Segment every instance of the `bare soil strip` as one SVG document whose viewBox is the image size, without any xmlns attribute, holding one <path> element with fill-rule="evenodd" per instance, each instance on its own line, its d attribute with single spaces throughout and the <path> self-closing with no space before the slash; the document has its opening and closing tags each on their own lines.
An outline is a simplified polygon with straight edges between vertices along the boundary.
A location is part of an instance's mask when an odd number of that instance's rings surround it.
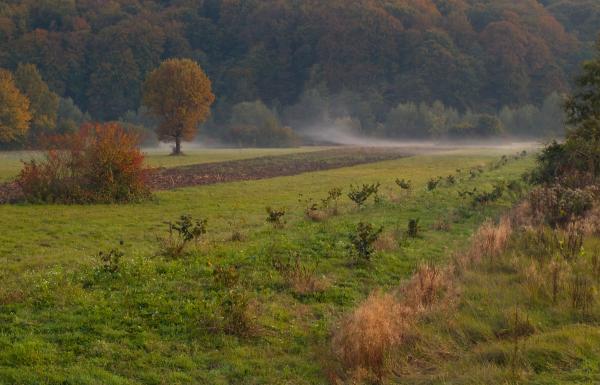
<svg viewBox="0 0 600 385">
<path fill-rule="evenodd" d="M 150 185 L 153 190 L 165 190 L 177 188 L 236 181 L 266 179 L 275 177 L 296 175 L 301 173 L 326 170 L 401 158 L 411 154 L 406 148 L 341 148 L 305 153 L 262 157 L 251 159 L 168 168 L 157 169 L 150 178 Z"/>
<path fill-rule="evenodd" d="M 304 153 L 259 157 L 251 159 L 200 164 L 170 168 L 159 168 L 152 170 L 149 180 L 151 190 L 167 190 L 186 187 L 236 181 L 266 179 L 275 177 L 296 175 L 301 173 L 326 170 L 401 158 L 416 153 L 406 148 L 367 148 L 361 147 L 351 148 L 346 147 L 342 148 Z M 22 193 L 18 185 L 14 181 L 0 184 L 0 204 L 13 203 L 22 201 Z"/>
</svg>

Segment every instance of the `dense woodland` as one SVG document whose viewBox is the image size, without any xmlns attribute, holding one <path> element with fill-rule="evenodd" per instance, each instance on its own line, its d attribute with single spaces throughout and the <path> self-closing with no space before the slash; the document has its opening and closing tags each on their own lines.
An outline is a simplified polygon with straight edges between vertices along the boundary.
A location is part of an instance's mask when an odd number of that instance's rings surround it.
<svg viewBox="0 0 600 385">
<path fill-rule="evenodd" d="M 322 124 L 344 121 L 358 132 L 396 137 L 479 136 L 502 132 L 533 136 L 557 134 L 561 130 L 560 94 L 567 93 L 580 61 L 590 57 L 600 21 L 600 2 L 593 0 L 301 0 L 1 0 L 0 5 L 0 66 L 14 73 L 24 64 L 33 64 L 56 98 L 56 117 L 37 129 L 51 131 L 70 130 L 86 119 L 102 121 L 119 120 L 129 125 L 150 127 L 154 124 L 141 107 L 142 85 L 149 72 L 167 58 L 180 57 L 196 60 L 211 80 L 216 100 L 204 131 L 214 137 L 247 145 L 278 145 L 261 141 L 267 123 L 277 128 L 278 132 L 294 140 L 286 125 L 298 131 Z"/>
</svg>

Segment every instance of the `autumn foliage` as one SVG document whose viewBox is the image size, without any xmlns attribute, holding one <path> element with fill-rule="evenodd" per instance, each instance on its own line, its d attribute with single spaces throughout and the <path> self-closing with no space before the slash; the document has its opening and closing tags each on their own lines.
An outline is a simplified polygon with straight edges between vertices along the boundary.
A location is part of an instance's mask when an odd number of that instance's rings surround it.
<svg viewBox="0 0 600 385">
<path fill-rule="evenodd" d="M 171 59 L 164 62 L 156 69 L 150 73 L 144 85 L 144 104 L 160 121 L 157 133 L 160 140 L 175 142 L 174 154 L 180 154 L 181 140 L 192 140 L 195 136 L 198 128 L 198 124 L 204 122 L 210 113 L 210 107 L 216 98 L 211 90 L 211 82 L 197 63 L 188 59 Z"/>
<path fill-rule="evenodd" d="M 144 165 L 144 157 L 138 147 L 138 137 L 125 131 L 122 127 L 114 123 L 85 125 L 75 134 L 54 137 L 50 142 L 51 149 L 47 151 L 42 161 L 34 160 L 26 162 L 16 182 L 22 190 L 26 199 L 33 202 L 72 203 L 119 203 L 136 201 L 149 197 L 150 193 L 146 183 L 148 170 Z"/>
<path fill-rule="evenodd" d="M 0 144 L 9 143 L 24 137 L 29 129 L 29 123 L 32 118 L 29 108 L 30 103 L 26 96 L 21 93 L 17 87 L 13 76 L 9 71 L 0 69 Z"/>
</svg>

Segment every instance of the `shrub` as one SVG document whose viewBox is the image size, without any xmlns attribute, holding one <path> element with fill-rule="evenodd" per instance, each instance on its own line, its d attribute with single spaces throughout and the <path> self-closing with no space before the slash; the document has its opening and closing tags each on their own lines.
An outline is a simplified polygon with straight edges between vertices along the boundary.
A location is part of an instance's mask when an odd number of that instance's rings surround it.
<svg viewBox="0 0 600 385">
<path fill-rule="evenodd" d="M 26 200 L 34 202 L 63 203 L 120 203 L 138 201 L 150 197 L 150 192 L 147 183 L 149 171 L 144 165 L 144 157 L 138 147 L 139 139 L 136 135 L 128 133 L 120 125 L 113 123 L 85 125 L 77 133 L 53 138 L 50 144 L 51 148 L 45 155 L 45 159 L 41 161 L 33 160 L 26 162 L 17 180 Z"/>
<path fill-rule="evenodd" d="M 450 186 L 456 184 L 456 177 L 453 175 L 448 175 L 446 178 L 446 184 Z"/>
<path fill-rule="evenodd" d="M 573 189 L 556 184 L 549 187 L 538 187 L 531 192 L 529 198 L 533 215 L 553 227 L 564 225 L 576 218 L 581 217 L 589 210 L 593 207 L 594 197 L 590 191 L 585 189 Z"/>
<path fill-rule="evenodd" d="M 416 218 L 418 219 L 409 219 L 407 229 L 407 236 L 411 238 L 415 238 L 418 237 L 420 228 L 419 223 L 420 219 Z"/>
<path fill-rule="evenodd" d="M 223 296 L 220 304 L 223 320 L 223 331 L 228 334 L 234 335 L 240 337 L 248 337 L 255 333 L 255 326 L 254 318 L 251 314 L 250 309 L 250 304 L 248 296 L 239 288 L 234 288 L 227 291 Z"/>
<path fill-rule="evenodd" d="M 325 208 L 329 208 L 333 214 L 337 214 L 338 212 L 338 207 L 339 199 L 341 198 L 342 194 L 342 189 L 338 187 L 334 187 L 328 191 L 328 196 L 324 199 L 322 201 L 322 206 Z"/>
<path fill-rule="evenodd" d="M 436 189 L 439 185 L 443 178 L 439 177 L 435 178 L 432 178 L 427 182 L 426 187 L 428 191 L 432 191 Z"/>
<path fill-rule="evenodd" d="M 377 195 L 380 186 L 380 182 L 375 184 L 363 184 L 362 187 L 354 187 L 352 184 L 350 187 L 350 193 L 349 191 L 348 196 L 358 207 L 362 207 L 369 198 L 371 196 L 374 194 Z"/>
<path fill-rule="evenodd" d="M 411 180 L 400 179 L 396 179 L 395 182 L 401 189 L 408 192 L 409 191 L 412 189 L 412 184 Z"/>
<path fill-rule="evenodd" d="M 286 213 L 284 209 L 274 209 L 270 207 L 267 207 L 266 210 L 268 215 L 266 221 L 271 224 L 274 228 L 282 228 L 285 224 L 285 220 L 284 222 L 283 218 L 285 214 Z"/>
<path fill-rule="evenodd" d="M 172 258 L 176 258 L 185 254 L 190 243 L 198 243 L 207 231 L 207 219 L 194 219 L 189 215 L 183 215 L 175 222 L 166 222 L 169 228 L 169 233 L 168 237 L 160 238 L 160 255 Z"/>
<path fill-rule="evenodd" d="M 97 256 L 101 264 L 101 270 L 105 272 L 113 274 L 118 272 L 120 267 L 121 258 L 125 255 L 123 252 L 117 249 L 112 249 L 107 252 L 100 251 Z"/>
<path fill-rule="evenodd" d="M 374 252 L 374 244 L 383 230 L 383 226 L 377 229 L 376 230 L 372 224 L 360 222 L 357 226 L 356 230 L 352 233 L 348 235 L 352 246 L 352 252 L 360 261 L 367 262 L 371 260 L 371 257 Z"/>
<path fill-rule="evenodd" d="M 505 190 L 505 186 L 504 182 L 497 182 L 494 186 L 493 190 L 489 192 L 482 192 L 478 194 L 474 194 L 472 204 L 474 206 L 484 206 L 492 202 L 494 202 L 501 198 Z"/>
</svg>

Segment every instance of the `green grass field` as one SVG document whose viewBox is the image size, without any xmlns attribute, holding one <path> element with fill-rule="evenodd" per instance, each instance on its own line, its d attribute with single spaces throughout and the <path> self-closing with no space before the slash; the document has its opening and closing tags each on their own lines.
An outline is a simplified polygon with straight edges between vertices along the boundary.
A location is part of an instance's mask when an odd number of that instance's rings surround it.
<svg viewBox="0 0 600 385">
<path fill-rule="evenodd" d="M 377 288 L 394 287 L 422 261 L 445 261 L 452 251 L 464 247 L 473 230 L 488 216 L 495 217 L 513 203 L 507 197 L 481 210 L 454 210 L 465 205 L 456 192 L 465 189 L 491 190 L 493 182 L 516 180 L 533 165 L 532 157 L 513 161 L 470 180 L 466 170 L 498 161 L 499 151 L 471 150 L 417 156 L 391 161 L 266 180 L 222 184 L 160 192 L 153 201 L 134 205 L 62 206 L 32 205 L 0 206 L 0 256 L 3 264 L 0 293 L 0 384 L 326 384 L 323 368 L 329 333 L 338 318 Z M 348 235 L 360 220 L 384 226 L 385 234 L 405 232 L 408 220 L 419 218 L 423 234 L 418 238 L 404 241 L 398 249 L 379 251 L 368 265 L 354 265 L 347 252 Z M 381 201 L 358 210 L 344 196 L 340 215 L 316 223 L 305 218 L 299 196 L 323 199 L 330 188 L 340 186 L 347 192 L 350 184 L 381 182 Z M 236 337 L 219 329 L 228 316 L 223 300 L 232 294 L 214 282 L 213 271 L 218 267 L 235 267 L 240 275 L 240 292 L 248 297 L 256 331 L 249 337 Z M 175 260 L 156 256 L 159 236 L 166 236 L 166 223 L 184 214 L 208 219 L 207 239 L 189 255 Z M 272 256 L 296 253 L 327 285 L 323 292 L 300 296 L 291 291 L 271 264 Z M 120 247 L 126 253 L 116 273 L 108 273 L 99 268 L 98 252 Z M 286 209 L 286 227 L 277 230 L 265 222 L 267 206 Z M 431 177 L 457 175 L 459 183 L 427 192 L 424 185 Z M 401 197 L 395 178 L 410 178 L 416 186 L 411 196 Z M 245 156 L 250 153 L 230 151 L 227 155 L 200 155 L 192 162 Z M 443 218 L 451 224 L 448 230 L 433 230 L 432 225 Z M 153 164 L 172 165 L 172 159 L 154 155 Z M 243 242 L 228 241 L 234 230 L 244 234 Z M 1 163 L 6 176 L 11 167 Z"/>
</svg>

